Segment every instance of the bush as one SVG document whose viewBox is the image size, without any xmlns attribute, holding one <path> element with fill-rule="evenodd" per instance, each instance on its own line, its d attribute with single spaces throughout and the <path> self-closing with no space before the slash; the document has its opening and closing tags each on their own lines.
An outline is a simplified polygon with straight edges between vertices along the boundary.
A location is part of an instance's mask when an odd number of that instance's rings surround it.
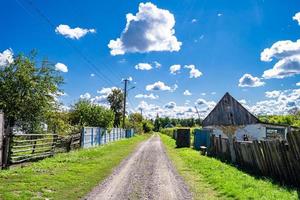
<svg viewBox="0 0 300 200">
<path fill-rule="evenodd" d="M 173 138 L 173 133 L 176 128 L 164 128 L 160 130 L 161 133 L 169 136 Z"/>
<path fill-rule="evenodd" d="M 154 126 L 151 121 L 147 120 L 144 120 L 143 123 L 143 130 L 145 133 L 149 133 L 149 132 L 153 131 L 154 127 Z"/>
<path fill-rule="evenodd" d="M 81 126 L 92 126 L 106 128 L 110 128 L 113 126 L 114 120 L 114 114 L 112 110 L 105 108 L 101 106 L 92 104 L 88 101 L 84 100 L 81 100 L 74 105 L 72 111 L 71 109 L 70 118 L 71 122 L 75 125 L 79 124 Z"/>
</svg>

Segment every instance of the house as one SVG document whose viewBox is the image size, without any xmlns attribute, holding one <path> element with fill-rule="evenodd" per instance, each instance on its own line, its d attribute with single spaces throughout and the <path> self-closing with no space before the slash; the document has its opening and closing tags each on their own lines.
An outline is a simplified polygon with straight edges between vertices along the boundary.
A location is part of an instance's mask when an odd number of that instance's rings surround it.
<svg viewBox="0 0 300 200">
<path fill-rule="evenodd" d="M 251 140 L 274 139 L 286 139 L 287 132 L 291 129 L 295 129 L 296 128 L 284 125 L 266 123 L 262 122 L 255 116 L 251 113 L 244 107 L 235 99 L 228 93 L 226 93 L 214 108 L 202 122 L 203 129 L 209 130 L 211 134 L 218 136 L 220 135 L 225 138 L 228 138 L 228 136 L 232 136 L 236 138 L 236 140 Z"/>
</svg>

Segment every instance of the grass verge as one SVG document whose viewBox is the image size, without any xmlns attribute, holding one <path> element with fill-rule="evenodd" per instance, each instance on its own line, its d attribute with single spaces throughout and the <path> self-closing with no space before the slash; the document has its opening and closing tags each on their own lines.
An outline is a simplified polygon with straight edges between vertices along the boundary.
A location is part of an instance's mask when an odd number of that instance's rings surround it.
<svg viewBox="0 0 300 200">
<path fill-rule="evenodd" d="M 48 158 L 24 168 L 13 169 L 0 171 L 0 199 L 6 200 L 15 199 L 78 199 L 84 196 L 101 181 L 106 178 L 121 161 L 132 152 L 139 143 L 149 137 L 148 135 L 142 135 L 130 139 L 122 140 L 103 146 L 89 149 L 82 149 L 68 153 L 58 154 L 52 158 Z"/>
<path fill-rule="evenodd" d="M 201 156 L 198 151 L 188 148 L 175 149 L 175 141 L 169 137 L 161 134 L 161 138 L 166 147 L 167 152 L 170 158 L 173 162 L 179 173 L 183 176 L 194 195 L 194 199 L 264 199 L 268 200 L 275 199 L 289 199 L 287 200 L 295 199 L 295 200 L 300 198 L 300 193 L 296 190 L 283 187 L 273 183 L 270 180 L 257 178 L 239 170 L 232 166 L 224 163 L 216 159 L 205 156 Z"/>
</svg>

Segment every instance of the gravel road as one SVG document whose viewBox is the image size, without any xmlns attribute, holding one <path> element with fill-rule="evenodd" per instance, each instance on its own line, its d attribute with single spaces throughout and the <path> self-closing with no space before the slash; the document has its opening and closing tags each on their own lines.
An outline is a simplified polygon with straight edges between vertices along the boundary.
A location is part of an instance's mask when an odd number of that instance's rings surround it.
<svg viewBox="0 0 300 200">
<path fill-rule="evenodd" d="M 125 200 L 129 199 L 131 200 L 140 199 L 147 200 L 145 199 L 162 200 L 188 200 L 193 198 L 182 178 L 178 174 L 167 156 L 163 145 L 158 135 L 153 135 L 150 139 L 140 144 L 138 148 L 116 168 L 112 174 L 98 186 L 93 189 L 84 199 L 93 200 Z"/>
</svg>

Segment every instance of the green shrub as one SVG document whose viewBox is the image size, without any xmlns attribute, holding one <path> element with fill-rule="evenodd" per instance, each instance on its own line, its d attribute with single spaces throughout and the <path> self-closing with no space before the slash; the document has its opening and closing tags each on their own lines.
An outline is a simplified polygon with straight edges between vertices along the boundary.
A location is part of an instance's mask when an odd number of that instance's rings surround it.
<svg viewBox="0 0 300 200">
<path fill-rule="evenodd" d="M 143 123 L 143 130 L 145 133 L 149 133 L 149 132 L 153 131 L 154 127 L 153 123 L 152 122 L 148 120 L 144 120 Z"/>
</svg>

